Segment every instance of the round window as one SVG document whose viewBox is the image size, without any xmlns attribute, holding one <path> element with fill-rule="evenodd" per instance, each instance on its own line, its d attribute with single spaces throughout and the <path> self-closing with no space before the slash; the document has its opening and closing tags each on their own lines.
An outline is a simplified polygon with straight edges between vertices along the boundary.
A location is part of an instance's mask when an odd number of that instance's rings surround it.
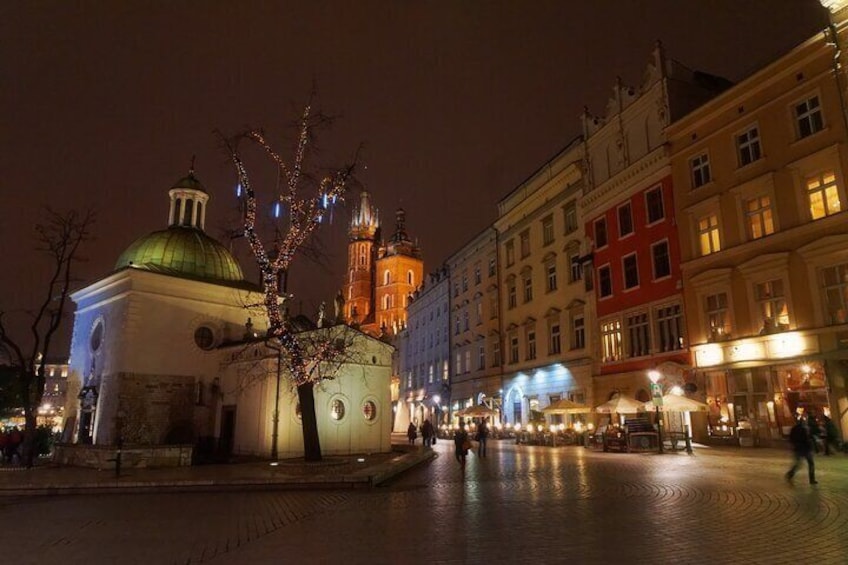
<svg viewBox="0 0 848 565">
<path fill-rule="evenodd" d="M 90 339 L 90 346 L 92 351 L 95 352 L 101 347 L 103 338 L 103 324 L 102 320 L 98 320 L 95 325 L 92 331 Z"/>
<path fill-rule="evenodd" d="M 195 332 L 194 337 L 196 345 L 203 350 L 210 350 L 214 345 L 214 334 L 211 328 L 204 326 L 200 326 Z"/>
<path fill-rule="evenodd" d="M 374 421 L 376 417 L 377 413 L 377 408 L 374 402 L 369 400 L 364 403 L 362 407 L 364 417 L 368 421 Z"/>
<path fill-rule="evenodd" d="M 342 400 L 336 399 L 331 402 L 330 411 L 330 415 L 332 419 L 336 421 L 340 421 L 344 418 L 345 414 L 345 406 Z"/>
</svg>

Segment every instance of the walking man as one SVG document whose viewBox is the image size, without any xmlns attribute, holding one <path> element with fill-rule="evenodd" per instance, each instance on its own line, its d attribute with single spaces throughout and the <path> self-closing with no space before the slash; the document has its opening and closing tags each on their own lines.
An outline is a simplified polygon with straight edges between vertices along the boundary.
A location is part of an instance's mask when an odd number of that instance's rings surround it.
<svg viewBox="0 0 848 565">
<path fill-rule="evenodd" d="M 806 459 L 808 467 L 809 484 L 817 484 L 815 477 L 815 468 L 814 464 L 812 439 L 804 418 L 800 416 L 791 430 L 789 438 L 792 445 L 793 455 L 793 465 L 786 474 L 786 479 L 791 483 L 796 472 L 801 464 L 801 458 Z"/>
<path fill-rule="evenodd" d="M 479 425 L 476 438 L 478 442 L 478 452 L 477 450 L 478 457 L 486 457 L 487 439 L 489 434 L 489 430 L 487 422 L 487 418 L 484 418 Z"/>
</svg>

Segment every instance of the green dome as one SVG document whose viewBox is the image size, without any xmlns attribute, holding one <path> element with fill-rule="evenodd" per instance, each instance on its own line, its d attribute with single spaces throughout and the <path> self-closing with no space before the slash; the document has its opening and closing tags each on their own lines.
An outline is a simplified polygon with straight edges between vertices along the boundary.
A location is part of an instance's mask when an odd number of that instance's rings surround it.
<svg viewBox="0 0 848 565">
<path fill-rule="evenodd" d="M 115 266 L 116 270 L 131 267 L 182 277 L 221 283 L 244 283 L 244 277 L 240 265 L 227 248 L 198 229 L 186 227 L 173 226 L 165 230 L 157 231 L 136 240 L 122 253 Z"/>
</svg>

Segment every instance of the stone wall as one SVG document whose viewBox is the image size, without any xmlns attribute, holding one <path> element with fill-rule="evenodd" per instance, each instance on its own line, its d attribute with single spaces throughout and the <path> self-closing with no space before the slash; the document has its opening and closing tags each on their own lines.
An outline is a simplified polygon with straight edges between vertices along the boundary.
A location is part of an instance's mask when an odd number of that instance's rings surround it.
<svg viewBox="0 0 848 565">
<path fill-rule="evenodd" d="M 193 445 L 155 445 L 153 446 L 126 446 L 121 449 L 122 463 L 122 468 L 153 468 L 190 466 L 192 461 Z M 53 462 L 60 465 L 94 468 L 99 470 L 114 469 L 117 452 L 117 446 L 84 445 L 78 444 L 57 444 L 54 449 Z"/>
<path fill-rule="evenodd" d="M 118 413 L 122 414 L 121 435 L 126 443 L 150 444 L 177 443 L 192 442 L 195 436 L 194 423 L 195 378 L 187 376 L 126 374 L 121 374 Z"/>
</svg>

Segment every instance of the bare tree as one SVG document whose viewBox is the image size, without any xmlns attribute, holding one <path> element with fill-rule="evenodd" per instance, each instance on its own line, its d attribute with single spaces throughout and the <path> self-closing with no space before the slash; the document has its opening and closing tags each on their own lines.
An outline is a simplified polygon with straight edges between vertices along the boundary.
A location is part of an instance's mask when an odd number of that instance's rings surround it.
<svg viewBox="0 0 848 565">
<path fill-rule="evenodd" d="M 310 239 L 321 224 L 330 207 L 343 199 L 347 185 L 354 169 L 353 163 L 315 179 L 304 171 L 307 147 L 316 128 L 326 121 L 325 117 L 311 114 L 311 106 L 307 105 L 301 117 L 294 157 L 290 165 L 272 148 L 261 131 L 253 130 L 225 141 L 237 173 L 244 201 L 244 234 L 260 270 L 264 297 L 263 306 L 269 322 L 268 346 L 278 351 L 278 378 L 283 371 L 297 389 L 301 410 L 305 461 L 319 461 L 322 457 L 314 403 L 314 386 L 326 376 L 326 371 L 316 370 L 316 366 L 325 367 L 340 355 L 336 341 L 328 338 L 322 346 L 311 339 L 308 344 L 298 338 L 297 333 L 283 315 L 281 282 L 287 275 L 293 260 L 309 248 Z M 276 230 L 267 243 L 262 241 L 257 228 L 257 191 L 253 186 L 239 151 L 240 141 L 248 141 L 258 146 L 274 163 L 283 182 L 278 189 L 280 193 L 270 195 L 288 214 L 288 230 Z M 274 416 L 274 425 L 278 427 L 279 411 L 277 404 Z M 276 440 L 272 445 L 272 457 L 276 457 Z M 276 396 L 279 402 L 279 385 Z"/>
<path fill-rule="evenodd" d="M 6 346 L 17 372 L 16 376 L 25 418 L 25 429 L 22 459 L 26 467 L 32 467 L 35 457 L 35 441 L 37 422 L 37 411 L 43 396 L 45 381 L 45 365 L 50 354 L 54 338 L 64 317 L 73 277 L 73 265 L 80 260 L 79 251 L 82 244 L 91 238 L 90 229 L 96 218 L 92 209 L 82 213 L 77 211 L 61 213 L 45 207 L 45 222 L 36 226 L 38 250 L 49 257 L 52 268 L 50 278 L 46 286 L 43 298 L 37 310 L 31 313 L 29 348 L 20 337 L 12 337 L 4 319 L 5 312 L 0 310 L 0 343 Z"/>
</svg>

